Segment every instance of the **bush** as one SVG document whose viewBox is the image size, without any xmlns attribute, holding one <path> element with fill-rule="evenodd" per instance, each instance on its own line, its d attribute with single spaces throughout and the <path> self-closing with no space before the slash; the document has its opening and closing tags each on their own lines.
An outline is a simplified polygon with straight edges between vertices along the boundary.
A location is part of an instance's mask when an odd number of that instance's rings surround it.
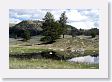
<svg viewBox="0 0 112 82">
<path fill-rule="evenodd" d="M 93 38 L 97 35 L 93 32 L 91 34 L 92 39 Z"/>
<path fill-rule="evenodd" d="M 30 39 L 31 38 L 30 33 L 28 30 L 24 30 L 23 35 L 23 41 L 26 41 Z"/>
<path fill-rule="evenodd" d="M 53 41 L 51 37 L 49 36 L 43 36 L 45 37 L 41 38 L 41 42 L 42 41 L 46 43 L 51 42 Z"/>
</svg>

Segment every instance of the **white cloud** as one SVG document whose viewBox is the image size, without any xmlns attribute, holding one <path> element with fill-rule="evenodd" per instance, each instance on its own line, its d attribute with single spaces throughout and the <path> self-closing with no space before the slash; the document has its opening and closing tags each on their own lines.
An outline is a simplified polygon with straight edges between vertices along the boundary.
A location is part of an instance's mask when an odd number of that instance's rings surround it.
<svg viewBox="0 0 112 82">
<path fill-rule="evenodd" d="M 93 9 L 90 10 L 90 9 L 86 10 L 80 10 L 78 11 L 82 16 L 86 16 L 88 18 L 87 21 L 94 21 L 92 22 L 96 21 L 99 21 L 99 10 Z"/>
<path fill-rule="evenodd" d="M 69 20 L 68 22 L 71 21 L 83 21 L 87 19 L 87 17 L 86 16 L 82 16 L 77 10 L 73 10 L 70 12 L 66 13 L 67 16 Z"/>
<path fill-rule="evenodd" d="M 10 10 L 9 15 L 10 19 L 10 23 L 17 23 L 23 20 L 43 20 L 41 19 L 45 16 L 46 12 L 50 12 L 55 16 L 53 17 L 57 20 L 59 20 L 59 18 L 62 12 L 65 11 L 66 11 L 66 15 L 68 18 L 68 24 L 69 24 L 78 28 L 81 28 L 88 29 L 92 27 L 99 27 L 99 10 L 95 9 L 97 10 L 93 9 L 85 9 L 77 10 L 79 9 L 75 10 L 77 9 L 60 9 L 62 10 L 58 9 L 38 9 L 40 10 L 34 9 L 10 9 L 9 12 Z"/>
<path fill-rule="evenodd" d="M 45 12 L 40 11 L 42 10 L 30 9 L 10 9 L 9 16 L 10 18 L 14 18 L 22 20 L 28 20 L 39 19 L 37 20 L 42 19 L 43 16 L 44 18 Z"/>
<path fill-rule="evenodd" d="M 25 15 L 18 15 L 16 16 L 17 18 L 28 19 L 32 16 L 27 14 Z"/>
<path fill-rule="evenodd" d="M 13 18 L 10 18 L 9 21 L 11 23 L 17 24 L 17 23 L 21 22 L 21 20 Z"/>
<path fill-rule="evenodd" d="M 73 26 L 77 28 L 77 29 L 81 29 L 79 28 L 84 29 L 89 29 L 93 28 L 97 28 L 99 27 L 95 27 L 93 22 L 88 22 L 90 21 L 86 22 L 76 22 L 68 23 L 68 24 Z"/>
</svg>

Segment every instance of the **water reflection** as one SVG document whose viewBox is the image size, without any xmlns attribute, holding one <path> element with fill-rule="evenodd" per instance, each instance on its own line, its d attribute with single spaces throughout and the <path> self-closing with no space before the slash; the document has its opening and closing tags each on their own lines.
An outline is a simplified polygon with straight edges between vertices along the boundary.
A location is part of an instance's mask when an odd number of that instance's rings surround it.
<svg viewBox="0 0 112 82">
<path fill-rule="evenodd" d="M 86 63 L 95 64 L 99 64 L 99 56 L 95 57 L 89 56 L 85 56 L 83 57 L 77 57 L 67 60 L 70 62 L 75 62 Z"/>
</svg>

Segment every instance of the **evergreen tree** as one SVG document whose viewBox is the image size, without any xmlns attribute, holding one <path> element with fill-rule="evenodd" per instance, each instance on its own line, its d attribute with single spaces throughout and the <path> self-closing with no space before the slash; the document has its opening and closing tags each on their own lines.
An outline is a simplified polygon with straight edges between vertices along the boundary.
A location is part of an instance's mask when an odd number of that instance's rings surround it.
<svg viewBox="0 0 112 82">
<path fill-rule="evenodd" d="M 54 41 L 58 38 L 59 38 L 60 34 L 61 36 L 61 31 L 60 24 L 57 22 L 55 20 L 53 16 L 50 12 L 47 12 L 43 20 L 44 20 L 44 22 L 42 26 L 43 32 L 44 33 L 42 33 L 44 37 L 40 39 L 42 40 L 41 41 L 45 42 L 46 43 L 50 43 Z"/>
<path fill-rule="evenodd" d="M 67 22 L 67 18 L 65 14 L 66 12 L 65 11 L 61 14 L 59 22 L 61 24 L 63 37 L 64 39 L 64 36 L 67 30 L 66 24 Z"/>
</svg>

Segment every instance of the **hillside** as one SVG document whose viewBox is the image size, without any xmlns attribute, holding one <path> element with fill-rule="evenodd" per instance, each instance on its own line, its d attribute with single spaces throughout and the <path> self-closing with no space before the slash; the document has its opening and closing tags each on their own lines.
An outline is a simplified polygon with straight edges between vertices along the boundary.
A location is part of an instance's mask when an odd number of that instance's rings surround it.
<svg viewBox="0 0 112 82">
<path fill-rule="evenodd" d="M 34 36 L 40 34 L 40 31 L 42 31 L 41 26 L 42 26 L 42 22 L 40 21 L 34 21 L 26 20 L 28 21 L 23 21 L 13 26 L 11 25 L 12 24 L 8 24 L 13 27 L 10 27 L 9 29 L 9 33 L 10 37 L 16 37 L 14 36 L 21 37 L 22 37 L 22 32 L 23 34 L 24 30 L 28 30 L 29 31 L 31 36 Z"/>
<path fill-rule="evenodd" d="M 30 28 L 34 29 L 34 28 L 38 30 L 41 30 L 42 22 L 40 21 L 34 21 L 26 20 L 28 21 L 23 21 L 15 25 L 14 28 L 18 29 L 16 28 L 23 29 L 32 29 Z"/>
<path fill-rule="evenodd" d="M 12 27 L 16 25 L 17 24 L 11 23 L 9 23 L 9 27 Z"/>
</svg>

